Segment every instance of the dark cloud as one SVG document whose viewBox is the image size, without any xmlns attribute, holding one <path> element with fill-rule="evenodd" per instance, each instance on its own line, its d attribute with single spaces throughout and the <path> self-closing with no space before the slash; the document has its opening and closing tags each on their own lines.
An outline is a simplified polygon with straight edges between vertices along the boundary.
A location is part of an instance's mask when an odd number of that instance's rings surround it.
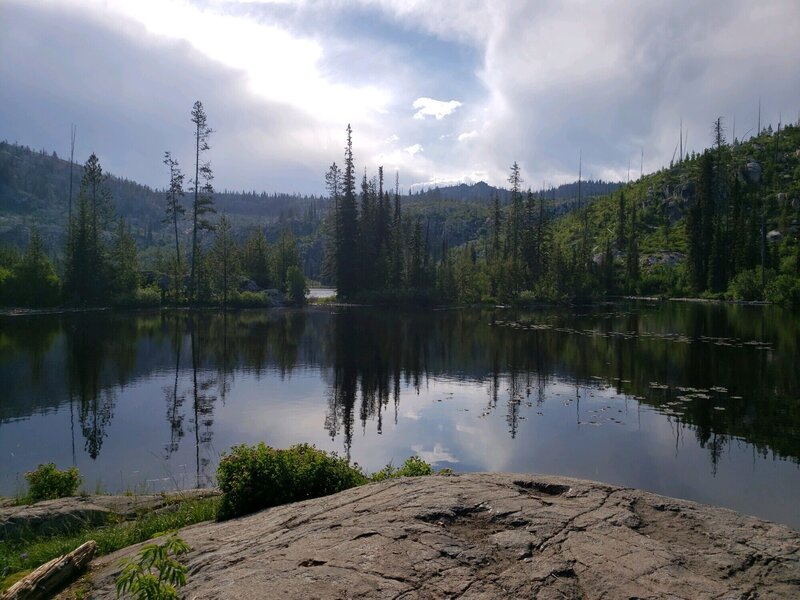
<svg viewBox="0 0 800 600">
<path fill-rule="evenodd" d="M 0 88 L 0 137 L 68 155 L 70 122 L 77 125 L 76 159 L 84 160 L 92 152 L 96 152 L 106 170 L 154 186 L 163 186 L 164 170 L 161 162 L 164 150 L 171 150 L 187 171 L 192 159 L 193 129 L 189 112 L 196 98 L 203 102 L 213 129 L 211 159 L 218 187 L 316 192 L 319 188 L 321 156 L 311 148 L 292 147 L 292 135 L 306 123 L 302 115 L 290 106 L 257 99 L 248 90 L 244 75 L 203 57 L 185 43 L 161 39 L 147 34 L 142 26 L 126 23 L 116 28 L 88 13 L 65 8 L 25 6 L 13 4 L 3 7 L 3 19 L 15 26 L 5 30 L 0 42 L 0 77 L 5 84 Z"/>
</svg>

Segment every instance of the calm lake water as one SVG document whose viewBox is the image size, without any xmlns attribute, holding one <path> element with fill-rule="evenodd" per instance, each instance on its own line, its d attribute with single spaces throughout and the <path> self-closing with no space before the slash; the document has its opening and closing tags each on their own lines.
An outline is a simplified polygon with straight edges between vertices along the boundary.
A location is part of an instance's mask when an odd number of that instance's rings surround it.
<svg viewBox="0 0 800 600">
<path fill-rule="evenodd" d="M 223 313 L 98 313 L 0 318 L 0 494 L 12 495 L 25 488 L 23 473 L 46 461 L 79 466 L 87 491 L 161 490 L 211 484 L 220 454 L 234 444 L 264 441 L 278 448 L 305 441 L 348 456 L 370 471 L 416 454 L 438 466 L 462 471 L 518 471 L 568 475 L 614 483 L 723 506 L 800 527 L 800 317 L 773 307 L 638 303 L 568 311 L 460 310 L 409 312 L 339 307 Z"/>
</svg>

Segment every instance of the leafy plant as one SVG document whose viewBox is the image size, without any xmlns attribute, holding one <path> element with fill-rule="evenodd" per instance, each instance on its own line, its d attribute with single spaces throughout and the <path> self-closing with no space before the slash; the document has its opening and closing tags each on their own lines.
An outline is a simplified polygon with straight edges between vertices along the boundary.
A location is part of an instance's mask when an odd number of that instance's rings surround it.
<svg viewBox="0 0 800 600">
<path fill-rule="evenodd" d="M 223 494 L 219 518 L 226 519 L 285 503 L 324 496 L 366 483 L 367 479 L 357 466 L 351 466 L 347 460 L 332 453 L 327 453 L 307 444 L 299 444 L 283 450 L 271 448 L 263 443 L 253 446 L 241 445 L 233 447 L 228 454 L 221 458 L 217 471 L 217 481 Z"/>
<path fill-rule="evenodd" d="M 767 285 L 765 291 L 765 299 L 773 303 L 791 307 L 800 307 L 800 280 L 796 279 L 789 275 L 783 274 L 772 279 Z"/>
<path fill-rule="evenodd" d="M 187 567 L 178 561 L 178 557 L 192 550 L 187 543 L 173 534 L 163 544 L 149 544 L 143 547 L 136 557 L 122 562 L 123 569 L 116 581 L 117 598 L 127 593 L 136 600 L 169 600 L 178 598 L 177 589 L 186 585 Z"/>
<path fill-rule="evenodd" d="M 382 481 L 386 479 L 402 477 L 410 477 L 431 475 L 433 472 L 432 466 L 417 456 L 410 456 L 403 464 L 400 468 L 395 468 L 391 463 L 387 465 L 381 470 L 372 475 L 371 480 L 375 482 Z"/>
<path fill-rule="evenodd" d="M 39 465 L 36 470 L 24 474 L 29 486 L 29 493 L 31 500 L 36 501 L 54 499 L 74 495 L 82 480 L 77 468 L 73 466 L 64 471 L 58 470 L 53 462 Z"/>
<path fill-rule="evenodd" d="M 728 288 L 727 295 L 730 299 L 745 301 L 752 301 L 761 299 L 763 296 L 763 289 L 761 283 L 762 277 L 760 268 L 744 271 L 736 275 L 731 281 Z"/>
</svg>

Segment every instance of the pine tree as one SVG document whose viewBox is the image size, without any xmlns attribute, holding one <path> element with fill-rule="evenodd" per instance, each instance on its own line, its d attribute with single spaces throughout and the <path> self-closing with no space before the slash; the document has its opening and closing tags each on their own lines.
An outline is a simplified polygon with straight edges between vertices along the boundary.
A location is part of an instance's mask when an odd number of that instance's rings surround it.
<svg viewBox="0 0 800 600">
<path fill-rule="evenodd" d="M 221 292 L 223 308 L 227 308 L 229 297 L 235 289 L 238 272 L 238 248 L 234 237 L 230 221 L 224 213 L 220 218 L 215 230 L 215 236 L 211 251 L 211 264 L 215 278 L 216 289 Z"/>
<path fill-rule="evenodd" d="M 338 245 L 341 239 L 340 228 L 342 173 L 335 161 L 329 168 L 325 175 L 325 186 L 331 203 L 331 207 L 322 226 L 322 231 L 324 242 L 324 255 L 322 269 L 322 275 L 336 282 L 338 270 L 339 249 Z"/>
<path fill-rule="evenodd" d="M 375 181 L 368 181 L 366 169 L 362 179 L 360 196 L 361 208 L 358 223 L 358 254 L 360 266 L 359 273 L 359 290 L 374 289 L 375 245 L 374 237 L 375 233 Z"/>
<path fill-rule="evenodd" d="M 626 261 L 627 273 L 627 282 L 629 290 L 634 291 L 639 280 L 639 256 L 636 202 L 633 202 L 631 208 L 631 224 Z"/>
<path fill-rule="evenodd" d="M 446 242 L 443 238 L 441 246 L 441 258 L 436 270 L 436 289 L 439 300 L 443 302 L 450 302 L 455 298 L 456 294 L 453 267 L 449 254 L 449 250 Z"/>
<path fill-rule="evenodd" d="M 392 223 L 392 238 L 391 242 L 392 246 L 390 254 L 390 267 L 389 284 L 391 289 L 398 290 L 402 287 L 404 274 L 405 259 L 404 254 L 403 225 L 400 201 L 399 188 L 399 173 L 396 173 L 394 211 Z"/>
<path fill-rule="evenodd" d="M 487 257 L 488 266 L 490 281 L 490 292 L 492 296 L 496 296 L 498 292 L 499 282 L 501 274 L 503 258 L 501 250 L 501 242 L 502 214 L 498 195 L 495 192 L 493 200 L 492 215 L 491 238 L 491 247 Z"/>
<path fill-rule="evenodd" d="M 212 131 L 207 123 L 207 118 L 202 104 L 199 100 L 194 103 L 191 113 L 191 120 L 195 125 L 195 176 L 192 182 L 193 201 L 192 208 L 192 246 L 189 296 L 193 303 L 197 300 L 198 294 L 197 257 L 200 253 L 200 243 L 198 235 L 202 231 L 213 231 L 213 226 L 206 216 L 214 212 L 212 196 L 214 191 L 212 183 L 213 175 L 209 161 L 200 161 L 204 153 L 210 149 L 208 141 Z"/>
<path fill-rule="evenodd" d="M 349 298 L 357 291 L 358 277 L 357 245 L 358 241 L 358 213 L 356 205 L 355 188 L 355 171 L 352 148 L 352 129 L 348 123 L 347 130 L 347 141 L 345 149 L 344 172 L 342 179 L 342 195 L 339 213 L 339 234 L 337 242 L 337 274 L 336 278 L 337 292 L 342 298 Z"/>
<path fill-rule="evenodd" d="M 180 200 L 185 194 L 183 188 L 184 176 L 180 169 L 177 161 L 172 158 L 171 153 L 166 151 L 163 163 L 169 168 L 169 183 L 166 193 L 166 199 L 165 216 L 162 222 L 173 226 L 175 249 L 175 259 L 172 277 L 176 304 L 178 299 L 183 273 L 181 266 L 181 256 L 179 238 L 179 220 L 185 215 L 185 209 Z"/>
<path fill-rule="evenodd" d="M 290 228 L 286 228 L 282 233 L 275 248 L 274 257 L 275 266 L 274 269 L 276 279 L 282 289 L 286 287 L 287 275 L 289 268 L 293 266 L 300 268 L 300 261 L 295 238 Z"/>
<path fill-rule="evenodd" d="M 13 293 L 12 301 L 22 306 L 52 306 L 58 303 L 60 290 L 59 281 L 52 263 L 45 253 L 38 230 L 34 227 L 30 233 L 30 239 L 26 253 L 14 268 L 10 288 Z"/>
<path fill-rule="evenodd" d="M 80 186 L 77 215 L 70 224 L 67 241 L 64 292 L 68 302 L 91 307 L 108 301 L 109 277 L 107 251 L 102 239 L 102 229 L 111 213 L 111 196 L 105 185 L 105 178 L 97 156 L 93 153 L 86 162 Z"/>
<path fill-rule="evenodd" d="M 252 280 L 261 288 L 270 288 L 273 284 L 273 275 L 271 269 L 270 247 L 264 234 L 263 228 L 259 227 L 246 239 L 244 246 L 242 260 L 242 266 L 246 276 Z"/>
<path fill-rule="evenodd" d="M 138 254 L 135 241 L 124 221 L 120 218 L 118 223 L 110 255 L 112 278 L 112 287 L 114 295 L 118 300 L 128 300 L 133 298 L 138 288 L 139 276 Z"/>
<path fill-rule="evenodd" d="M 526 274 L 526 279 L 529 287 L 537 282 L 541 275 L 539 267 L 539 258 L 537 254 L 536 237 L 536 212 L 535 197 L 533 192 L 528 188 L 525 206 L 524 226 L 522 236 L 522 255 L 524 266 L 523 270 Z"/>
<path fill-rule="evenodd" d="M 625 199 L 624 192 L 620 191 L 618 199 L 618 213 L 617 222 L 616 245 L 617 249 L 621 251 L 625 249 L 626 242 L 625 235 L 625 223 L 626 219 L 625 208 Z"/>
<path fill-rule="evenodd" d="M 507 253 L 511 260 L 511 274 L 512 290 L 517 291 L 521 282 L 521 233 L 523 216 L 521 186 L 522 181 L 519 164 L 515 161 L 511 166 L 508 181 L 511 185 L 511 212 L 509 222 L 509 234 L 507 238 L 507 242 L 510 246 Z"/>
<path fill-rule="evenodd" d="M 410 244 L 409 253 L 410 259 L 409 263 L 408 284 L 410 288 L 420 288 L 423 284 L 423 243 L 422 234 L 421 221 L 418 217 L 414 226 Z"/>
<path fill-rule="evenodd" d="M 552 241 L 548 213 L 545 206 L 545 197 L 543 192 L 540 201 L 538 215 L 536 222 L 536 246 L 537 264 L 540 280 L 544 278 L 548 273 L 550 268 L 550 262 Z"/>
</svg>

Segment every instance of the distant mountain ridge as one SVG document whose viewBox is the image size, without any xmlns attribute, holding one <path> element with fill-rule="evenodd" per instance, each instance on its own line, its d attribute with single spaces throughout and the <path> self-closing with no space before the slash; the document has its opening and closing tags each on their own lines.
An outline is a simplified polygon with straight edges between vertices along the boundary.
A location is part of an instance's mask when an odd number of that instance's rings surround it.
<svg viewBox="0 0 800 600">
<path fill-rule="evenodd" d="M 434 199 L 466 200 L 490 203 L 496 193 L 502 204 L 510 202 L 510 194 L 509 190 L 492 186 L 485 182 L 481 181 L 473 184 L 464 183 L 455 185 L 429 188 L 422 192 L 412 193 L 410 196 Z M 569 202 L 577 200 L 578 192 L 578 181 L 549 188 L 533 190 L 535 194 L 556 200 L 560 204 L 565 201 Z M 612 193 L 624 185 L 620 182 L 608 182 L 600 180 L 581 180 L 581 196 L 586 198 L 606 195 Z"/>
<path fill-rule="evenodd" d="M 26 245 L 30 225 L 37 225 L 48 247 L 57 247 L 62 244 L 67 221 L 70 164 L 53 152 L 37 151 L 19 144 L 2 141 L 0 145 L 0 242 L 19 247 Z M 237 224 L 266 225 L 278 222 L 302 220 L 318 221 L 327 211 L 329 200 L 323 196 L 224 190 L 213 194 L 217 211 L 231 216 Z M 108 174 L 107 185 L 113 197 L 116 213 L 131 223 L 140 236 L 148 236 L 163 230 L 164 192 L 119 176 Z M 402 195 L 401 202 L 412 207 L 419 204 L 444 200 L 489 205 L 496 194 L 502 204 L 509 203 L 509 191 L 479 182 L 434 188 Z M 586 198 L 611 193 L 622 184 L 589 180 L 581 182 L 581 193 Z M 554 199 L 559 206 L 577 198 L 577 182 L 558 186 L 544 192 L 547 198 Z M 73 167 L 73 204 L 78 196 L 83 166 L 76 162 Z M 184 204 L 190 201 L 188 193 Z"/>
</svg>

